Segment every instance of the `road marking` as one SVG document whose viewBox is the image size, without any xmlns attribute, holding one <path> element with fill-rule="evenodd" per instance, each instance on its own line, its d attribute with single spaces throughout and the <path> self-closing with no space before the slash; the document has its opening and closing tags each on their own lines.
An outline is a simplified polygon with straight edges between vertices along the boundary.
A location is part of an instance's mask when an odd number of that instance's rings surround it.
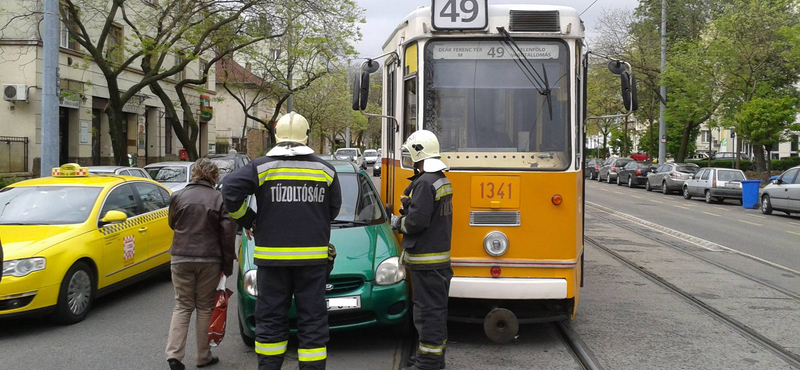
<svg viewBox="0 0 800 370">
<path fill-rule="evenodd" d="M 678 208 L 681 208 L 686 210 L 690 210 L 690 208 L 680 205 L 679 205 L 675 204 L 677 205 L 672 205 Z"/>
<path fill-rule="evenodd" d="M 791 231 L 786 230 L 788 231 L 785 232 L 800 236 L 800 233 L 795 232 Z"/>
<path fill-rule="evenodd" d="M 717 209 L 718 210 L 727 211 L 727 209 L 722 207 L 714 206 L 713 208 Z"/>
<path fill-rule="evenodd" d="M 613 192 L 620 195 L 623 195 L 623 193 L 616 191 Z"/>
<path fill-rule="evenodd" d="M 647 199 L 649 200 L 656 203 L 663 204 L 663 202 L 651 199 Z"/>
<path fill-rule="evenodd" d="M 800 271 L 795 270 L 787 267 L 741 251 L 731 248 L 669 228 L 660 225 L 637 217 L 632 215 L 617 211 L 590 201 L 586 201 L 587 206 L 592 207 L 617 217 L 663 233 L 673 237 L 697 246 L 704 249 L 717 252 L 724 250 L 755 260 L 773 267 L 795 274 L 800 275 Z"/>
<path fill-rule="evenodd" d="M 740 222 L 746 223 L 751 225 L 758 226 L 764 226 L 761 224 L 755 223 L 743 220 L 737 220 Z"/>
<path fill-rule="evenodd" d="M 721 217 L 720 215 L 708 212 L 701 212 L 708 215 L 711 215 L 717 217 Z"/>
<path fill-rule="evenodd" d="M 631 197 L 638 199 L 643 199 L 640 197 L 635 195 L 631 195 Z"/>
<path fill-rule="evenodd" d="M 748 214 L 749 216 L 754 217 L 765 219 L 767 219 L 767 217 L 765 216 L 760 215 L 756 215 Z"/>
<path fill-rule="evenodd" d="M 608 190 L 603 188 L 596 188 L 601 191 L 608 192 Z"/>
</svg>

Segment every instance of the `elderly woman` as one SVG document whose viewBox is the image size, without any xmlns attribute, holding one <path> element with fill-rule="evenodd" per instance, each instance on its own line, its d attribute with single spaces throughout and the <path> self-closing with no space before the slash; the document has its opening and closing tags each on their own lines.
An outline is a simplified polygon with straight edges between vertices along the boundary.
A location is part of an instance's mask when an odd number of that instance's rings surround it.
<svg viewBox="0 0 800 370">
<path fill-rule="evenodd" d="M 232 275 L 234 255 L 235 223 L 224 208 L 222 194 L 213 188 L 218 180 L 219 171 L 216 165 L 208 159 L 200 159 L 195 163 L 192 173 L 192 182 L 184 189 L 172 195 L 169 208 L 169 225 L 175 231 L 171 251 L 171 270 L 175 293 L 175 304 L 167 342 L 166 355 L 171 370 L 185 370 L 183 361 L 189 323 L 193 311 L 197 310 L 196 323 L 196 344 L 197 348 L 196 365 L 202 367 L 219 363 L 219 358 L 211 355 L 208 337 L 208 329 L 215 303 L 215 291 L 222 274 L 228 276 Z"/>
</svg>

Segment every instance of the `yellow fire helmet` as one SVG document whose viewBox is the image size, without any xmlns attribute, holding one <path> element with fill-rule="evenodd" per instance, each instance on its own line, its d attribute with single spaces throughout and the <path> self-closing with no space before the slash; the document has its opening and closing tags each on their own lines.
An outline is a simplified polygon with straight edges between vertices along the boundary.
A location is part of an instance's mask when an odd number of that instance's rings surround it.
<svg viewBox="0 0 800 370">
<path fill-rule="evenodd" d="M 277 143 L 291 142 L 306 145 L 308 140 L 308 135 L 310 130 L 308 120 L 301 115 L 294 112 L 290 112 L 279 119 L 275 127 Z"/>
</svg>

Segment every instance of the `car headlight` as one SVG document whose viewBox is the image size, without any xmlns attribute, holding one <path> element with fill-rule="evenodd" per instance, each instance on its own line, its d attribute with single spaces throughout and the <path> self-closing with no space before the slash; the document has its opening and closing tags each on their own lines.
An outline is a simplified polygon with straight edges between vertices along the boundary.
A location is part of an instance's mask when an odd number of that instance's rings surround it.
<svg viewBox="0 0 800 370">
<path fill-rule="evenodd" d="M 257 270 L 250 270 L 245 273 L 243 281 L 243 285 L 246 293 L 254 297 L 258 295 L 257 282 Z"/>
<path fill-rule="evenodd" d="M 405 277 L 405 267 L 400 262 L 399 257 L 390 257 L 380 263 L 376 270 L 375 281 L 377 285 L 382 286 L 394 284 L 402 281 Z"/>
<path fill-rule="evenodd" d="M 12 260 L 3 262 L 3 269 L 2 276 L 6 276 L 23 277 L 33 272 L 43 270 L 46 264 L 45 258 L 39 257 L 33 258 Z"/>
<path fill-rule="evenodd" d="M 496 257 L 501 256 L 507 252 L 509 245 L 509 241 L 506 235 L 499 231 L 492 231 L 485 236 L 484 243 L 484 248 L 487 253 L 492 256 Z"/>
</svg>

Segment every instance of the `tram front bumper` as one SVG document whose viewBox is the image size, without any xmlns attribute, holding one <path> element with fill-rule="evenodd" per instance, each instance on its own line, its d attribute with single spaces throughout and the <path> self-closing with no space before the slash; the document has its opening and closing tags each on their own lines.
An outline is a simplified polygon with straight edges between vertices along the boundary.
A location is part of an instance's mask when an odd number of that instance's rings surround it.
<svg viewBox="0 0 800 370">
<path fill-rule="evenodd" d="M 568 288 L 566 279 L 540 278 L 490 278 L 468 277 L 454 277 L 451 282 L 450 293 L 450 298 L 487 299 L 501 299 L 520 300 L 543 299 L 566 299 Z"/>
</svg>

